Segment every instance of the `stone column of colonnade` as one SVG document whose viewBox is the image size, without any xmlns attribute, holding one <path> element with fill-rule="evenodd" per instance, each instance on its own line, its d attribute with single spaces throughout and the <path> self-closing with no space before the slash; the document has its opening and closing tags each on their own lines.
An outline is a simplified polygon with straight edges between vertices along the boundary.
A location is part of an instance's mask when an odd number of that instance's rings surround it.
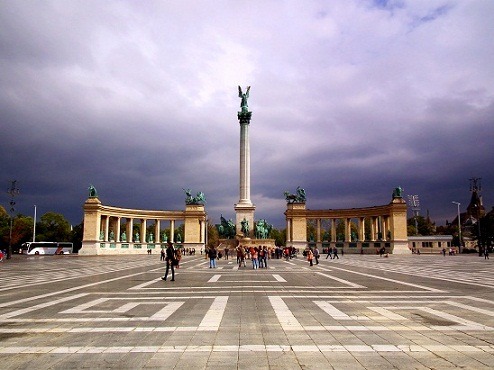
<svg viewBox="0 0 494 370">
<path fill-rule="evenodd" d="M 174 232 L 175 226 L 175 222 L 176 221 L 172 220 L 170 222 L 170 233 L 169 240 L 173 242 L 175 239 Z"/>
<path fill-rule="evenodd" d="M 160 230 L 160 221 L 157 219 L 155 219 L 154 222 L 155 222 L 154 235 L 154 239 L 155 243 L 159 244 L 161 239 Z"/>
<path fill-rule="evenodd" d="M 358 224 L 357 229 L 358 227 L 357 237 L 359 241 L 363 241 L 365 238 L 365 217 L 359 217 L 358 220 Z"/>
<path fill-rule="evenodd" d="M 335 243 L 337 239 L 336 232 L 336 221 L 335 219 L 331 219 L 331 242 Z"/>
<path fill-rule="evenodd" d="M 287 219 L 286 222 L 286 234 L 287 244 L 292 242 L 293 241 L 293 237 L 291 231 L 292 227 L 291 226 L 291 219 Z"/>
<path fill-rule="evenodd" d="M 316 221 L 316 241 L 317 243 L 321 243 L 321 219 L 318 218 Z"/>
<path fill-rule="evenodd" d="M 104 239 L 105 241 L 109 241 L 109 235 L 110 217 L 108 216 L 106 216 L 105 221 Z"/>
<path fill-rule="evenodd" d="M 120 242 L 120 238 L 121 232 L 120 233 L 121 227 L 121 217 L 117 217 L 116 220 L 116 225 L 115 240 L 118 242 Z"/>
<path fill-rule="evenodd" d="M 374 216 L 370 218 L 370 239 L 371 241 L 375 241 L 377 238 L 377 217 L 374 217 Z"/>
<path fill-rule="evenodd" d="M 133 241 L 133 234 L 132 236 L 133 228 L 133 218 L 127 218 L 127 219 L 126 235 L 127 241 Z"/>
</svg>

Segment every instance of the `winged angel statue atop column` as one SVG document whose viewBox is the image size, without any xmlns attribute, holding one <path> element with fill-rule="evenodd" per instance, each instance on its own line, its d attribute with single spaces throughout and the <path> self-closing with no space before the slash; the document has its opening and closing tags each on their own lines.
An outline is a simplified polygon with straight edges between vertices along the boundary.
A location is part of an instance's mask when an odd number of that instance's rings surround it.
<svg viewBox="0 0 494 370">
<path fill-rule="evenodd" d="M 250 86 L 248 86 L 245 93 L 242 92 L 242 88 L 239 86 L 238 85 L 239 92 L 239 96 L 241 99 L 240 107 L 242 112 L 248 112 L 248 101 L 247 101 L 249 97 Z"/>
</svg>

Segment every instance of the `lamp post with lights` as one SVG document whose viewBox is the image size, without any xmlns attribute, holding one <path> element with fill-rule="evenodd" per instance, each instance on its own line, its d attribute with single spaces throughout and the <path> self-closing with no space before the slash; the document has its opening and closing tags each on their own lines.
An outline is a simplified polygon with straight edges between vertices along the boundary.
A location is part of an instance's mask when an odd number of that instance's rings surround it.
<svg viewBox="0 0 494 370">
<path fill-rule="evenodd" d="M 36 215 L 37 208 L 35 204 L 34 206 L 34 214 L 33 231 L 33 237 L 32 242 L 35 242 L 36 230 L 36 225 L 37 213 Z"/>
<path fill-rule="evenodd" d="M 413 214 L 414 221 L 415 225 L 416 235 L 418 235 L 418 221 L 417 219 L 419 215 L 420 209 L 420 205 L 419 196 L 417 195 L 408 195 L 409 204 L 411 207 Z"/>
</svg>

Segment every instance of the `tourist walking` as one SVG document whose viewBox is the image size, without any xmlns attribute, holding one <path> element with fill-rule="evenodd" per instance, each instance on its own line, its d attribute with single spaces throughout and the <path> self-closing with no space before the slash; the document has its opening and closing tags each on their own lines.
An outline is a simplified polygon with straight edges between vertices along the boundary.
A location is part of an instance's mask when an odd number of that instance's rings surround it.
<svg viewBox="0 0 494 370">
<path fill-rule="evenodd" d="M 306 252 L 307 256 L 307 260 L 309 261 L 309 265 L 312 266 L 313 266 L 313 255 L 314 257 L 312 250 L 310 249 Z"/>
<path fill-rule="evenodd" d="M 332 247 L 328 247 L 327 252 L 326 260 L 329 256 L 330 259 L 332 259 Z"/>
<path fill-rule="evenodd" d="M 216 264 L 217 252 L 215 248 L 213 247 L 209 249 L 208 254 L 210 260 L 209 267 L 210 268 L 216 268 Z"/>
<path fill-rule="evenodd" d="M 317 246 L 314 250 L 314 253 L 313 253 L 315 261 L 316 261 L 316 265 L 319 264 L 319 252 Z"/>
<path fill-rule="evenodd" d="M 178 270 L 179 266 L 182 256 L 182 252 L 180 248 L 179 247 L 176 251 L 176 255 L 175 256 L 176 260 L 175 261 L 175 265 Z"/>
<path fill-rule="evenodd" d="M 270 251 L 268 251 L 266 246 L 264 246 L 262 250 L 263 250 L 263 262 L 264 268 L 268 269 L 267 263 L 269 252 Z"/>
<path fill-rule="evenodd" d="M 260 245 L 258 248 L 258 262 L 259 268 L 264 268 L 265 256 L 265 251 Z"/>
<path fill-rule="evenodd" d="M 237 262 L 240 268 L 243 263 L 244 267 L 246 266 L 245 261 L 246 254 L 243 247 L 240 245 L 236 247 L 237 255 Z"/>
<path fill-rule="evenodd" d="M 484 247 L 484 259 L 489 259 L 489 251 L 488 247 Z"/>
<path fill-rule="evenodd" d="M 252 247 L 250 251 L 250 254 L 252 262 L 253 269 L 258 269 L 258 253 L 257 249 Z"/>
<path fill-rule="evenodd" d="M 339 259 L 338 252 L 338 250 L 336 246 L 333 249 L 333 259 Z"/>
<path fill-rule="evenodd" d="M 171 241 L 166 242 L 168 244 L 165 254 L 166 252 L 166 267 L 165 274 L 161 279 L 166 281 L 170 268 L 171 270 L 172 277 L 171 281 L 175 281 L 175 273 L 174 269 L 176 261 L 176 252 Z"/>
</svg>

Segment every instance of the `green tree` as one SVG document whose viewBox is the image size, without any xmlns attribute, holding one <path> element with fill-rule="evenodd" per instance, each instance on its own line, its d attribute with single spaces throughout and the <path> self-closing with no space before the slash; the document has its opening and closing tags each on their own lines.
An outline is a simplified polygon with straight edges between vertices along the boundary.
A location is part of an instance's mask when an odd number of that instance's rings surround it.
<svg viewBox="0 0 494 370">
<path fill-rule="evenodd" d="M 306 230 L 308 241 L 316 241 L 316 220 L 307 220 L 306 226 Z"/>
<path fill-rule="evenodd" d="M 483 253 L 484 248 L 489 248 L 491 251 L 494 246 L 494 210 L 493 210 L 480 219 L 480 225 L 476 225 L 472 230 L 472 234 L 474 238 L 480 246 L 479 253 Z M 480 231 L 480 237 L 478 236 Z"/>
<path fill-rule="evenodd" d="M 417 222 L 418 230 L 416 229 L 415 224 L 415 219 L 414 217 L 407 219 L 407 231 L 408 235 L 435 235 L 435 224 L 428 219 L 421 216 L 417 216 Z"/>
<path fill-rule="evenodd" d="M 22 215 L 18 215 L 14 220 L 13 224 L 12 235 L 12 243 L 13 251 L 17 251 L 23 243 L 28 241 L 32 241 L 33 229 L 33 223 L 34 221 L 32 217 L 27 217 Z"/>
<path fill-rule="evenodd" d="M 343 220 L 339 219 L 336 224 L 336 241 L 344 241 L 345 239 L 345 225 Z"/>
<path fill-rule="evenodd" d="M 6 249 L 6 245 L 7 247 L 9 242 L 10 222 L 10 217 L 6 211 L 4 207 L 0 206 L 0 249 Z"/>
<path fill-rule="evenodd" d="M 32 240 L 33 228 L 33 219 L 19 214 L 12 219 L 12 239 L 10 242 L 10 217 L 7 213 L 4 208 L 0 206 L 0 249 L 6 249 L 11 241 L 12 247 L 12 251 L 15 252 L 19 249 L 22 243 Z"/>
<path fill-rule="evenodd" d="M 82 222 L 78 225 L 74 226 L 72 231 L 71 234 L 71 242 L 73 243 L 74 251 L 76 254 L 82 247 L 83 233 L 84 227 L 84 223 Z"/>
<path fill-rule="evenodd" d="M 207 226 L 207 246 L 205 247 L 210 248 L 215 247 L 219 245 L 219 234 L 217 229 L 214 224 L 210 224 L 208 221 Z"/>
<path fill-rule="evenodd" d="M 275 228 L 272 228 L 270 234 L 269 238 L 275 240 L 275 245 L 278 246 L 284 246 L 286 242 L 286 229 L 281 230 L 281 231 Z"/>
<path fill-rule="evenodd" d="M 37 224 L 37 235 L 36 239 L 40 241 L 67 241 L 71 240 L 71 227 L 69 222 L 65 219 L 63 215 L 53 212 L 49 212 L 41 216 L 40 220 Z"/>
<path fill-rule="evenodd" d="M 364 222 L 365 227 L 364 238 L 366 240 L 371 240 L 371 219 L 367 217 Z"/>
<path fill-rule="evenodd" d="M 181 240 L 182 244 L 184 242 L 184 238 L 185 232 L 184 233 L 185 228 L 185 224 L 181 223 L 176 229 L 175 227 L 174 235 L 175 241 L 173 242 L 177 241 L 178 236 L 180 235 Z"/>
</svg>

